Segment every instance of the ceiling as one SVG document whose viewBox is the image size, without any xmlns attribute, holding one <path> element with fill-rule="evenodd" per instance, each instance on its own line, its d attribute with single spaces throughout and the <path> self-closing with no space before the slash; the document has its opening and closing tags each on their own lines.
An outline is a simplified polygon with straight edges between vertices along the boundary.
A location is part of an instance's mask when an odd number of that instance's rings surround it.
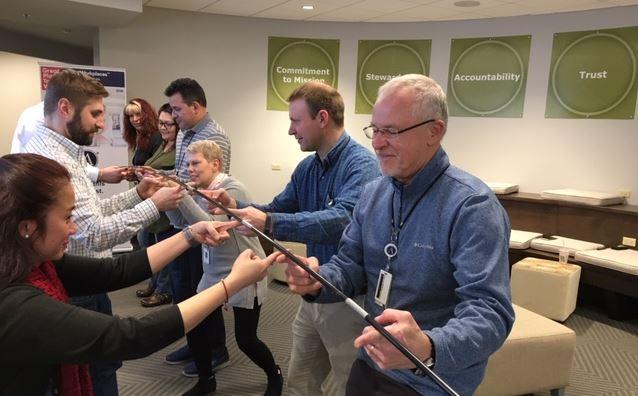
<svg viewBox="0 0 638 396">
<path fill-rule="evenodd" d="M 589 10 L 631 5 L 638 5 L 638 0 L 401 0 L 0 0 L 2 11 L 0 18 L 0 29 L 27 34 L 81 47 L 92 47 L 95 30 L 100 27 L 123 26 L 130 23 L 143 12 L 143 7 L 154 7 L 193 12 L 288 20 L 348 22 L 403 22 L 463 20 Z M 314 10 L 301 9 L 305 5 L 314 5 Z"/>
<path fill-rule="evenodd" d="M 278 19 L 315 21 L 364 22 L 405 22 L 447 20 L 458 20 L 542 14 L 562 12 L 588 10 L 638 4 L 638 0 L 488 0 L 470 1 L 448 0 L 144 0 L 144 5 L 148 6 L 207 13 Z M 314 5 L 314 10 L 303 10 L 302 5 Z M 477 3 L 477 6 L 466 6 Z"/>
</svg>

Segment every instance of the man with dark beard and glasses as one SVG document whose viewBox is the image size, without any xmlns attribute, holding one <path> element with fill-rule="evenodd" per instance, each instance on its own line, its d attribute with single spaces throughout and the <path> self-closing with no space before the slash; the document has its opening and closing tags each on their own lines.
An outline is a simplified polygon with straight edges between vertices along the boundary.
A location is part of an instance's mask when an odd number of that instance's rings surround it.
<svg viewBox="0 0 638 396">
<path fill-rule="evenodd" d="M 72 213 L 72 220 L 77 224 L 77 232 L 70 237 L 67 253 L 89 257 L 102 258 L 111 256 L 111 250 L 115 245 L 130 240 L 138 231 L 159 219 L 159 211 L 175 209 L 182 196 L 178 188 L 160 188 L 159 182 L 145 177 L 136 187 L 107 199 L 100 199 L 85 170 L 86 162 L 82 146 L 91 144 L 95 134 L 104 127 L 104 109 L 103 98 L 109 95 L 101 83 L 84 73 L 67 69 L 57 73 L 50 80 L 44 97 L 44 111 L 45 121 L 26 145 L 26 152 L 39 154 L 56 161 L 66 167 L 70 174 L 75 196 L 76 205 Z M 95 396 L 118 394 L 115 372 L 121 364 L 116 362 L 91 365 L 90 369 Z M 72 304 L 103 313 L 111 314 L 111 304 L 107 295 L 103 293 L 71 299 Z"/>
</svg>

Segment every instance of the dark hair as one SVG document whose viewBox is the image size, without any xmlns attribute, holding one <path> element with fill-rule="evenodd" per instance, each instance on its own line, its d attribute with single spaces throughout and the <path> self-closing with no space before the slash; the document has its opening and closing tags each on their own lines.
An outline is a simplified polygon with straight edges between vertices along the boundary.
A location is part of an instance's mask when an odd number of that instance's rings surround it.
<svg viewBox="0 0 638 396">
<path fill-rule="evenodd" d="M 311 117 L 314 119 L 320 110 L 326 110 L 337 126 L 341 128 L 344 124 L 344 104 L 343 99 L 339 92 L 334 88 L 326 84 L 315 81 L 310 81 L 298 87 L 288 96 L 288 103 L 300 98 L 304 99 L 309 109 Z"/>
<path fill-rule="evenodd" d="M 78 114 L 83 109 L 87 102 L 93 99 L 107 97 L 110 95 L 101 83 L 87 74 L 82 72 L 70 69 L 64 69 L 53 75 L 49 81 L 44 98 L 44 115 L 49 115 L 56 111 L 59 100 L 63 98 L 68 99 Z"/>
<path fill-rule="evenodd" d="M 196 101 L 202 106 L 206 108 L 207 104 L 206 97 L 203 89 L 196 80 L 189 78 L 179 78 L 170 83 L 164 92 L 165 96 L 170 97 L 176 93 L 180 93 L 185 103 L 189 105 Z"/>
<path fill-rule="evenodd" d="M 157 114 L 158 114 L 159 117 L 159 114 L 163 112 L 171 114 L 172 117 L 172 108 L 169 103 L 164 103 L 159 109 Z M 172 118 L 175 119 L 175 117 Z"/>
<path fill-rule="evenodd" d="M 0 158 L 0 218 L 0 288 L 12 283 L 23 280 L 29 273 L 34 264 L 31 260 L 34 253 L 32 242 L 46 233 L 46 225 L 45 218 L 48 211 L 58 198 L 58 193 L 64 183 L 70 181 L 70 175 L 66 168 L 57 162 L 37 154 L 9 154 Z M 27 240 L 19 232 L 19 224 L 25 220 L 35 220 L 37 225 L 36 231 Z"/>
<path fill-rule="evenodd" d="M 150 143 L 152 135 L 159 133 L 158 128 L 158 118 L 154 108 L 146 100 L 139 98 L 134 98 L 129 101 L 123 112 L 124 124 L 123 138 L 127 142 L 129 150 L 146 150 Z M 128 112 L 131 110 L 137 110 L 140 112 L 142 119 L 142 130 L 138 132 L 129 120 Z"/>
</svg>

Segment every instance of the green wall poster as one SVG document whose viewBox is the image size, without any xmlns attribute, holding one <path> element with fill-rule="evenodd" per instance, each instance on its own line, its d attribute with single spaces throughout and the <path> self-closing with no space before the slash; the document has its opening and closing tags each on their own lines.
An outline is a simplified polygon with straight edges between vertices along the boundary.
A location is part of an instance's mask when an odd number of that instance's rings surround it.
<svg viewBox="0 0 638 396">
<path fill-rule="evenodd" d="M 455 116 L 474 117 L 478 116 L 519 118 L 523 116 L 523 112 L 531 39 L 531 35 L 519 36 L 454 39 L 452 41 L 447 95 L 450 115 Z"/>
<path fill-rule="evenodd" d="M 362 114 L 370 114 L 377 96 L 378 88 L 393 77 L 405 74 L 414 73 L 428 75 L 430 66 L 431 40 L 359 40 L 358 47 L 358 55 L 356 89 L 355 113 Z"/>
<path fill-rule="evenodd" d="M 546 118 L 589 118 L 612 119 L 632 119 L 635 113 L 637 84 L 636 83 L 638 43 L 638 26 L 614 29 L 560 33 L 554 34 L 553 46 L 546 105 Z"/>
<path fill-rule="evenodd" d="M 327 39 L 316 39 L 273 37 L 268 37 L 267 110 L 288 110 L 287 98 L 294 89 L 308 81 L 315 80 L 323 82 L 337 88 L 339 61 L 339 40 Z"/>
</svg>

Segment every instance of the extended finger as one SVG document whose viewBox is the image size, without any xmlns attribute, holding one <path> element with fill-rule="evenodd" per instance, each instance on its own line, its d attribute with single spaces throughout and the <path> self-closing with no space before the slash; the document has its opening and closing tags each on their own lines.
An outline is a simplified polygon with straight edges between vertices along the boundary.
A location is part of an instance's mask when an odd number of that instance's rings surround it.
<svg viewBox="0 0 638 396">
<path fill-rule="evenodd" d="M 367 326 L 363 331 L 361 335 L 355 339 L 354 344 L 357 348 L 361 347 L 365 345 L 374 344 L 376 345 L 380 343 L 380 333 L 370 326 Z"/>
<path fill-rule="evenodd" d="M 269 266 L 276 262 L 281 253 L 277 251 L 275 251 L 269 255 L 264 259 L 267 264 L 267 266 Z"/>
<path fill-rule="evenodd" d="M 375 318 L 376 321 L 382 324 L 386 324 L 398 322 L 401 319 L 406 315 L 407 312 L 394 309 L 385 309 L 380 315 Z"/>
<path fill-rule="evenodd" d="M 217 222 L 216 227 L 217 231 L 226 231 L 237 227 L 241 224 L 238 220 L 233 220 L 231 221 Z"/>
</svg>

